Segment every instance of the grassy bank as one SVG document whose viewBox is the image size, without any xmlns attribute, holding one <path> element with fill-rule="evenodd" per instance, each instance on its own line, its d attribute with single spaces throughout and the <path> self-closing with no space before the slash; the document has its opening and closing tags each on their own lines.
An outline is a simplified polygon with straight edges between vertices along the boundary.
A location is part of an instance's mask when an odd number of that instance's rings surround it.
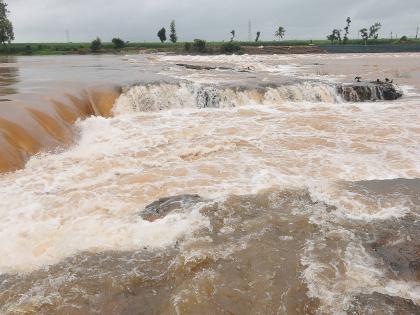
<svg viewBox="0 0 420 315">
<path fill-rule="evenodd" d="M 0 47 L 0 55 L 56 55 L 79 54 L 91 54 L 90 43 L 12 43 L 12 44 Z M 99 53 L 106 53 L 110 54 L 117 53 L 126 53 L 124 54 L 136 53 L 140 50 L 155 51 L 162 51 L 185 52 L 185 42 L 171 43 L 149 42 L 147 43 L 127 43 L 125 47 L 121 49 L 115 49 L 113 43 L 104 43 Z M 326 40 L 285 40 L 281 41 L 250 42 L 242 41 L 234 42 L 238 45 L 243 46 L 305 46 L 309 45 L 326 46 L 331 46 L 331 42 Z M 420 39 L 409 39 L 405 41 L 386 39 L 378 39 L 367 41 L 367 46 L 380 45 L 420 45 Z M 227 42 L 207 42 L 207 53 L 216 53 L 223 52 L 223 47 Z M 350 40 L 346 45 L 364 45 L 363 40 Z M 336 43 L 335 46 L 346 46 Z"/>
</svg>

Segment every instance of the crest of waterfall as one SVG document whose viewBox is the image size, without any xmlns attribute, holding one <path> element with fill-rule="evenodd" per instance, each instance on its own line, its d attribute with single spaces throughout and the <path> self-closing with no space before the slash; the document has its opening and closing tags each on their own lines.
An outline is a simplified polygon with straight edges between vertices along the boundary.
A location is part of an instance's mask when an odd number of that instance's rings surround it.
<svg viewBox="0 0 420 315">
<path fill-rule="evenodd" d="M 299 102 L 303 101 L 312 102 L 339 103 L 341 99 L 334 86 L 323 83 L 302 82 L 304 83 L 276 86 L 278 87 L 260 87 L 256 88 L 238 87 L 222 87 L 211 85 L 202 85 L 190 83 L 170 84 L 161 84 L 139 85 L 130 87 L 126 89 L 117 101 L 114 107 L 114 114 L 120 114 L 134 112 L 144 112 L 164 110 L 178 108 L 226 108 L 252 104 L 275 104 L 285 102 Z"/>
</svg>

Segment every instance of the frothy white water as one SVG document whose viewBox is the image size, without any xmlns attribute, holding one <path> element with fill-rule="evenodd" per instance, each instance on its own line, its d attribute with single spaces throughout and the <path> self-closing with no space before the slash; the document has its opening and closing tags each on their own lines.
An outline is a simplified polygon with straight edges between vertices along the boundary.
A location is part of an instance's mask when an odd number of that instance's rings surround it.
<svg viewBox="0 0 420 315">
<path fill-rule="evenodd" d="M 117 112 L 124 113 L 109 119 L 93 117 L 77 123 L 80 135 L 77 145 L 64 152 L 41 154 L 32 158 L 23 170 L 0 175 L 0 236 L 4 241 L 0 251 L 0 272 L 32 270 L 81 251 L 140 248 L 144 246 L 159 247 L 172 244 L 179 238 L 206 224 L 206 220 L 195 211 L 195 215 L 174 215 L 153 223 L 144 222 L 138 216 L 139 211 L 147 204 L 161 197 L 187 193 L 195 193 L 216 198 L 224 195 L 254 193 L 271 187 L 318 186 L 324 181 L 376 179 L 420 176 L 418 147 L 414 145 L 419 139 L 415 107 L 406 103 L 404 116 L 397 104 L 368 110 L 371 104 L 342 104 L 335 106 L 324 103 L 282 103 L 275 105 L 215 109 L 175 109 L 157 112 L 134 114 L 122 106 L 126 95 L 117 103 Z M 156 94 L 155 104 L 164 97 Z M 176 90 L 168 87 L 170 94 Z"/>
<path fill-rule="evenodd" d="M 317 102 L 338 103 L 342 99 L 338 96 L 334 86 L 321 83 L 315 83 L 305 82 L 298 84 L 283 85 L 278 87 L 258 88 L 248 88 L 248 89 L 221 87 L 210 85 L 207 86 L 203 85 L 188 83 L 176 84 L 155 84 L 131 87 L 122 94 L 116 103 L 114 111 L 115 115 L 133 112 L 143 112 L 182 108 L 226 108 L 255 104 L 279 104 L 290 101 L 295 102 Z"/>
<path fill-rule="evenodd" d="M 117 101 L 112 118 L 93 117 L 77 122 L 75 128 L 79 135 L 77 144 L 60 152 L 46 152 L 33 157 L 21 171 L 0 175 L 0 234 L 3 244 L 0 248 L 0 273 L 32 271 L 84 251 L 93 252 L 148 249 L 163 249 L 176 244 L 177 240 L 187 238 L 193 243 L 197 241 L 195 233 L 209 227 L 209 218 L 200 214 L 201 204 L 167 216 L 152 223 L 142 220 L 138 214 L 148 204 L 161 197 L 196 193 L 204 197 L 219 199 L 231 194 L 246 195 L 293 187 L 308 188 L 313 200 L 324 202 L 337 208 L 332 210 L 319 203 L 295 208 L 301 215 L 308 216 L 316 228 L 307 241 L 301 261 L 306 268 L 302 276 L 308 285 L 310 295 L 321 300 L 321 312 L 342 314 L 353 294 L 377 292 L 414 299 L 418 304 L 420 297 L 417 283 L 393 280 L 378 265 L 378 260 L 368 252 L 353 222 L 368 227 L 385 220 L 401 220 L 411 212 L 406 196 L 393 196 L 392 201 L 355 192 L 347 187 L 348 182 L 378 179 L 411 178 L 420 177 L 419 148 L 420 137 L 418 99 L 415 94 L 396 102 L 361 103 L 341 103 L 333 85 L 311 81 L 269 88 L 237 88 L 189 83 L 134 86 L 126 90 Z M 251 65 L 255 71 L 296 74 L 297 66 L 276 64 L 281 58 L 298 59 L 303 57 L 270 57 L 240 56 L 206 57 L 200 56 L 191 61 L 227 62 L 238 65 L 237 69 Z M 279 237 L 279 242 L 292 242 L 297 236 L 290 231 Z M 192 247 L 190 256 L 186 255 L 186 263 L 199 256 Z M 235 229 L 235 225 L 227 220 L 221 230 Z M 246 242 L 235 247 L 246 246 Z"/>
</svg>

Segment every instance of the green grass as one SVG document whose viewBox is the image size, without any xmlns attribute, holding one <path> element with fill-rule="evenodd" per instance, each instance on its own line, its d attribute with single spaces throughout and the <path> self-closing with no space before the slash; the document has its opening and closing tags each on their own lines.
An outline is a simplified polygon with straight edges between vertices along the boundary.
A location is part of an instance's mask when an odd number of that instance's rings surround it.
<svg viewBox="0 0 420 315">
<path fill-rule="evenodd" d="M 55 55 L 78 54 L 91 54 L 90 43 L 11 43 L 13 44 L 0 46 L 0 55 Z M 184 50 L 184 42 L 179 42 L 175 44 L 168 42 L 164 43 L 156 42 L 148 42 L 146 43 L 129 43 L 121 50 L 115 50 L 112 43 L 103 43 L 103 48 L 100 52 L 109 54 L 116 53 L 137 53 L 139 50 L 144 49 L 159 51 L 173 51 L 180 52 Z M 281 41 L 275 41 L 253 42 L 239 41 L 238 43 L 243 46 L 288 46 L 317 45 L 321 46 L 326 45 L 331 45 L 331 42 L 327 40 L 283 40 Z M 420 44 L 420 39 L 409 39 L 402 43 L 398 40 L 384 39 L 368 40 L 368 45 L 388 45 L 411 44 Z M 208 53 L 218 52 L 223 44 L 227 43 L 214 41 L 212 42 L 207 42 Z M 364 45 L 363 40 L 350 40 L 346 45 Z"/>
<path fill-rule="evenodd" d="M 91 53 L 90 47 L 91 43 L 11 43 L 10 45 L 0 46 L 0 55 L 54 55 L 77 54 L 87 54 Z M 150 43 L 128 43 L 125 48 L 115 51 L 113 43 L 103 43 L 102 53 L 117 53 L 121 51 L 125 53 L 136 52 L 140 49 L 146 49 L 167 50 L 182 49 L 184 43 L 175 43 L 177 44 L 167 43 L 154 42 Z"/>
</svg>

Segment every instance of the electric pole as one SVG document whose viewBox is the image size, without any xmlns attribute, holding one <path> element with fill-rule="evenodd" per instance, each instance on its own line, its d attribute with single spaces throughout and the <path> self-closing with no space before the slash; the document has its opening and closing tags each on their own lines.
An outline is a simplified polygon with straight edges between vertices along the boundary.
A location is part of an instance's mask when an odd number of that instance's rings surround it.
<svg viewBox="0 0 420 315">
<path fill-rule="evenodd" d="M 251 42 L 252 40 L 252 25 L 251 18 L 248 23 L 248 41 Z"/>
</svg>

